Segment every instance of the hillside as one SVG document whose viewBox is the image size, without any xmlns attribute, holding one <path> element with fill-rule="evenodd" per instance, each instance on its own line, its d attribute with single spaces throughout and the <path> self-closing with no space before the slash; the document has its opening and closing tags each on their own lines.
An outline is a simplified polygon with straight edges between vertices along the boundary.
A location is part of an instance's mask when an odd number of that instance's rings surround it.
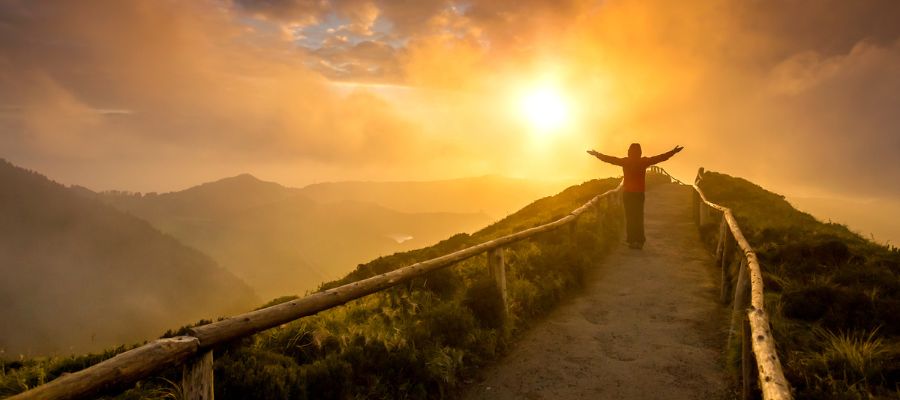
<svg viewBox="0 0 900 400">
<path fill-rule="evenodd" d="M 206 317 L 230 314 L 254 304 L 256 297 L 247 285 L 206 256 L 161 233 L 145 222 L 55 183 L 40 175 L 14 166 L 4 160 L 0 164 L 0 268 L 0 318 L 4 327 L 0 332 L 0 347 L 6 355 L 86 352 L 122 343 L 129 343 L 154 337 L 167 328 Z"/>
<path fill-rule="evenodd" d="M 301 193 L 314 200 L 322 202 L 353 201 L 370 202 L 395 210 L 414 213 L 428 212 L 483 213 L 495 219 L 501 218 L 525 206 L 535 199 L 550 195 L 566 187 L 558 182 L 537 181 L 496 176 L 478 177 L 436 181 L 406 182 L 338 182 L 313 184 L 300 189 Z"/>
<path fill-rule="evenodd" d="M 479 368 L 504 353 L 526 328 L 584 282 L 584 274 L 620 237 L 622 216 L 618 209 L 608 209 L 604 204 L 583 214 L 574 232 L 564 229 L 545 233 L 509 246 L 506 252 L 509 299 L 509 319 L 500 320 L 497 295 L 481 255 L 405 284 L 249 337 L 215 350 L 215 397 L 222 399 L 263 398 L 267 399 L 426 398 L 446 398 Z M 457 234 L 432 246 L 382 257 L 362 264 L 344 278 L 324 285 L 330 287 L 394 269 L 560 218 L 592 197 L 618 185 L 619 179 L 589 181 L 538 201 L 474 234 Z M 102 354 L 47 360 L 27 360 L 8 367 L 0 382 L 0 395 L 17 393 L 27 386 L 85 367 L 125 350 L 121 348 Z M 128 399 L 177 394 L 177 387 L 154 377 L 115 398 Z M 177 382 L 181 370 L 177 367 L 161 376 Z M 272 300 L 269 304 L 282 302 L 289 297 Z"/>
<path fill-rule="evenodd" d="M 335 279 L 345 274 L 359 264 L 373 258 L 429 245 L 454 233 L 472 231 L 488 224 L 491 220 L 484 214 L 474 213 L 419 212 L 415 213 L 398 212 L 369 202 L 346 200 L 322 202 L 311 200 L 299 190 L 259 180 L 248 174 L 200 185 L 183 191 L 156 195 L 147 195 L 113 192 L 102 193 L 98 197 L 122 210 L 142 218 L 181 241 L 204 252 L 251 285 L 259 294 L 267 298 L 296 294 L 317 288 L 322 282 Z"/>
<path fill-rule="evenodd" d="M 598 213 L 591 211 L 583 215 L 573 236 L 566 230 L 552 231 L 510 246 L 506 251 L 509 319 L 500 320 L 496 292 L 481 255 L 400 286 L 256 335 L 221 351 L 216 363 L 216 397 L 224 399 L 248 398 L 257 393 L 266 393 L 266 398 L 310 398 L 333 399 L 356 398 L 446 398 L 478 369 L 503 354 L 528 327 L 584 282 L 585 271 L 619 239 L 621 212 L 601 206 Z M 346 277 L 323 286 L 333 287 L 455 251 L 482 242 L 560 218 L 597 194 L 613 188 L 619 183 L 618 179 L 593 180 L 571 187 L 555 195 L 537 200 L 503 219 L 472 234 L 457 234 L 435 245 L 376 259 L 361 265 Z"/>
<path fill-rule="evenodd" d="M 700 184 L 709 200 L 731 208 L 745 235 L 758 254 L 765 281 L 767 309 L 771 314 L 772 326 L 787 379 L 794 387 L 798 399 L 882 399 L 897 398 L 900 375 L 900 287 L 900 251 L 874 243 L 838 224 L 820 222 L 810 215 L 797 210 L 781 196 L 742 179 L 708 171 Z"/>
</svg>

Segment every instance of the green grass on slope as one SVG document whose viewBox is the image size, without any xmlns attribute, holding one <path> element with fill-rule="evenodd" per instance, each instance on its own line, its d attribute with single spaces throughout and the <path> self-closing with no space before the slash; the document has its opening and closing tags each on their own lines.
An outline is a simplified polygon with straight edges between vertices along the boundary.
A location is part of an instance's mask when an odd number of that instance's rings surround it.
<svg viewBox="0 0 900 400">
<path fill-rule="evenodd" d="M 390 290 L 360 299 L 345 307 L 336 308 L 257 335 L 223 351 L 217 366 L 217 398 L 241 398 L 266 393 L 265 398 L 441 398 L 451 391 L 476 368 L 504 352 L 513 337 L 536 316 L 546 313 L 566 292 L 578 286 L 585 271 L 613 240 L 620 227 L 609 223 L 601 230 L 593 212 L 581 219 L 574 240 L 563 229 L 511 246 L 506 254 L 510 317 L 506 324 L 500 321 L 500 305 L 486 268 L 484 256 L 476 257 Z M 590 182 L 538 201 L 515 214 L 473 235 L 457 235 L 432 247 L 380 258 L 360 266 L 343 280 L 326 284 L 323 288 L 332 287 L 445 254 L 522 229 L 551 221 L 566 214 L 595 195 L 616 186 L 617 179 Z M 246 371 L 260 371 L 250 377 Z"/>
<path fill-rule="evenodd" d="M 787 378 L 800 399 L 847 399 L 900 398 L 900 267 L 900 252 L 869 241 L 839 224 L 820 222 L 810 215 L 794 209 L 783 197 L 742 179 L 708 171 L 700 185 L 709 200 L 731 208 L 745 236 L 757 252 L 764 275 L 767 309 L 771 315 L 775 338 Z"/>
<path fill-rule="evenodd" d="M 590 210 L 581 216 L 573 237 L 565 227 L 510 246 L 506 252 L 509 318 L 501 322 L 501 306 L 487 270 L 485 255 L 470 259 L 402 285 L 244 339 L 215 350 L 215 396 L 220 399 L 261 399 L 444 398 L 476 369 L 503 353 L 518 334 L 539 316 L 550 310 L 564 295 L 580 286 L 583 276 L 621 235 L 621 210 L 608 210 L 602 205 L 600 215 Z M 343 279 L 322 285 L 329 288 L 425 260 L 562 217 L 597 194 L 616 187 L 618 179 L 590 181 L 538 201 L 473 235 L 459 234 L 431 247 L 382 257 L 362 265 Z M 0 394 L 11 394 L 58 376 L 61 370 L 52 367 L 58 360 L 27 360 L 4 366 L 0 380 Z M 154 398 L 178 398 L 178 369 L 142 383 L 117 397 L 121 399 Z M 270 305 L 286 301 L 289 297 L 273 300 Z"/>
</svg>

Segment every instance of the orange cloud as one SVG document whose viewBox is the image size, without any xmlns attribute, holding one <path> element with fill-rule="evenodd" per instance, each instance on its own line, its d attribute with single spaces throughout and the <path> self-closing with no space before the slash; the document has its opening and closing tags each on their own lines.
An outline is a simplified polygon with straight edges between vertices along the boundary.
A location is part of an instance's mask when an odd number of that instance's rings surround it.
<svg viewBox="0 0 900 400">
<path fill-rule="evenodd" d="M 812 189 L 837 191 L 847 187 L 880 195 L 897 194 L 885 181 L 900 177 L 900 170 L 887 163 L 896 144 L 897 75 L 900 4 L 889 0 L 861 2 L 799 0 L 791 3 L 696 1 L 689 4 L 664 1 L 430 1 L 400 2 L 375 0 L 161 1 L 120 2 L 93 0 L 78 3 L 7 1 L 0 4 L 0 127 L 9 133 L 0 137 L 5 156 L 76 183 L 88 175 L 100 185 L 141 190 L 131 174 L 183 185 L 242 169 L 274 171 L 268 178 L 293 183 L 347 177 L 426 178 L 491 173 L 547 177 L 615 174 L 582 154 L 589 146 L 624 151 L 628 143 L 641 140 L 649 151 L 684 144 L 687 150 L 668 166 L 681 176 L 690 176 L 699 165 L 726 170 L 777 186 L 807 181 Z M 508 110 L 509 96 L 550 76 L 578 109 L 576 128 L 537 147 Z M 830 168 L 833 180 L 816 177 L 816 168 Z M 105 109 L 131 110 L 131 114 L 92 112 Z M 183 170 L 202 171 L 203 177 L 183 174 Z M 91 167 L 95 165 L 134 165 L 117 168 Z"/>
</svg>

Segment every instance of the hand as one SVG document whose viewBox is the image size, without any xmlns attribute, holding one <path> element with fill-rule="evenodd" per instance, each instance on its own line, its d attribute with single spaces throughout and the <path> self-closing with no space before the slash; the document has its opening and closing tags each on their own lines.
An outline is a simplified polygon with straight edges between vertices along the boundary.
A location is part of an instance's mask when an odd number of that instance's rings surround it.
<svg viewBox="0 0 900 400">
<path fill-rule="evenodd" d="M 684 147 L 682 146 L 676 146 L 673 151 L 675 152 L 673 153 L 677 153 L 683 150 Z"/>
<path fill-rule="evenodd" d="M 591 155 L 596 156 L 599 154 L 597 151 L 593 150 L 588 150 L 587 153 Z"/>
</svg>

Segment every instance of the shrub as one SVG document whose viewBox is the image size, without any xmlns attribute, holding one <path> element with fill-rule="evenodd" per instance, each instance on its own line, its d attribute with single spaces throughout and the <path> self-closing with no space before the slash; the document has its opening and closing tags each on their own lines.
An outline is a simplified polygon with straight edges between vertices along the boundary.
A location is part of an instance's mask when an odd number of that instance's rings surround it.
<svg viewBox="0 0 900 400">
<path fill-rule="evenodd" d="M 900 390 L 896 383 L 900 374 L 900 292 L 900 252 L 866 240 L 841 225 L 820 222 L 808 214 L 796 210 L 783 198 L 745 180 L 707 171 L 700 183 L 708 199 L 731 208 L 748 240 L 757 252 L 763 270 L 767 304 L 778 349 L 788 379 L 794 387 L 797 398 L 861 399 L 900 398 Z"/>
<path fill-rule="evenodd" d="M 475 318 L 482 327 L 494 329 L 502 327 L 505 322 L 504 309 L 504 305 L 500 298 L 500 293 L 492 279 L 487 278 L 477 280 L 467 289 L 463 303 L 467 308 L 471 310 Z"/>
</svg>

